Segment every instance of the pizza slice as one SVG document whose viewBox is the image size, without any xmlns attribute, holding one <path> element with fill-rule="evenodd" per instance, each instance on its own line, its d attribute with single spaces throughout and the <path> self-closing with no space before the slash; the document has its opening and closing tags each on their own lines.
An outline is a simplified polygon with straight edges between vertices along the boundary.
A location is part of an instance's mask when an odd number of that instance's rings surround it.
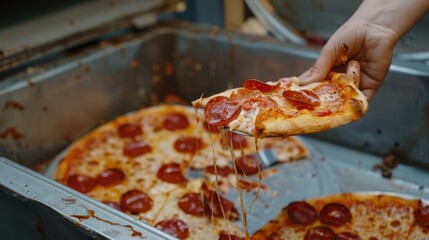
<svg viewBox="0 0 429 240">
<path fill-rule="evenodd" d="M 366 97 L 359 89 L 360 75 L 360 67 L 358 62 L 350 60 L 346 73 L 331 72 L 325 81 L 314 83 L 300 87 L 300 79 L 296 77 L 283 78 L 275 82 L 263 82 L 252 79 L 245 82 L 243 87 L 230 89 L 218 94 L 205 98 L 201 98 L 193 102 L 194 108 L 204 108 L 203 118 L 210 124 L 216 126 L 223 126 L 232 130 L 261 138 L 269 136 L 287 136 L 324 131 L 356 120 L 362 117 L 368 109 L 368 103 Z"/>
</svg>

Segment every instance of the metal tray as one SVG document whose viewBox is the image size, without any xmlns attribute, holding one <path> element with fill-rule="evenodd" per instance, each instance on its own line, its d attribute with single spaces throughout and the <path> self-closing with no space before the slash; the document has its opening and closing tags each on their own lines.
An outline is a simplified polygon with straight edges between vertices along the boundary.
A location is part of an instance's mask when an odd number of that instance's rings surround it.
<svg viewBox="0 0 429 240">
<path fill-rule="evenodd" d="M 23 135 L 20 139 L 0 138 L 0 155 L 5 157 L 0 162 L 0 206 L 3 213 L 0 219 L 1 232 L 11 233 L 10 238 L 21 239 L 29 238 L 25 233 L 37 235 L 37 219 L 44 218 L 46 239 L 57 239 L 65 232 L 80 234 L 78 238 L 85 236 L 114 239 L 118 236 L 129 237 L 130 229 L 122 228 L 113 231 L 107 224 L 94 220 L 81 222 L 69 218 L 70 214 L 84 214 L 85 209 L 77 205 L 89 206 L 101 217 L 123 224 L 129 224 L 145 233 L 164 238 L 122 213 L 100 206 L 97 202 L 28 169 L 34 165 L 52 159 L 71 142 L 102 123 L 122 114 L 162 101 L 170 93 L 189 101 L 199 98 L 202 92 L 211 94 L 232 86 L 238 86 L 248 78 L 258 78 L 264 80 L 275 80 L 285 76 L 298 75 L 313 63 L 318 50 L 279 42 L 272 39 L 247 36 L 223 31 L 211 26 L 199 26 L 177 23 L 166 23 L 135 36 L 126 36 L 116 41 L 99 43 L 78 49 L 67 57 L 53 60 L 47 64 L 33 67 L 27 71 L 7 78 L 0 81 L 0 106 L 14 106 L 6 103 L 17 103 L 23 108 L 3 107 L 0 111 L 0 134 L 7 129 L 14 129 Z M 328 132 L 302 137 L 312 151 L 311 160 L 282 165 L 284 173 L 264 181 L 278 191 L 275 198 L 267 192 L 255 208 L 260 212 L 252 212 L 249 221 L 252 232 L 276 214 L 288 201 L 339 192 L 370 191 L 397 192 L 428 199 L 429 175 L 423 167 L 429 165 L 429 151 L 427 147 L 427 106 L 429 102 L 429 70 L 425 65 L 394 60 L 391 70 L 383 88 L 372 101 L 370 110 L 362 120 Z M 381 161 L 383 155 L 390 153 L 393 148 L 404 163 L 415 164 L 420 167 L 402 164 L 394 170 L 393 179 L 385 179 L 371 168 Z M 22 206 L 26 206 L 28 223 L 24 227 L 10 220 Z M 71 196 L 77 199 L 78 205 L 63 200 Z M 168 66 L 174 66 L 174 75 L 164 69 Z M 269 200 L 271 205 L 267 209 L 262 203 Z M 229 198 L 236 199 L 237 193 L 231 192 Z M 248 194 L 245 199 L 253 199 L 253 195 Z"/>
</svg>

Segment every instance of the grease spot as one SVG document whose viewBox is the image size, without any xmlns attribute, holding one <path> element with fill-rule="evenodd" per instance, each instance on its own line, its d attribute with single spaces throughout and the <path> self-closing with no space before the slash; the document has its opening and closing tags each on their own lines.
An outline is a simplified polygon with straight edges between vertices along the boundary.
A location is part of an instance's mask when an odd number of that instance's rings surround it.
<svg viewBox="0 0 429 240">
<path fill-rule="evenodd" d="M 14 109 L 16 109 L 22 111 L 24 110 L 24 106 L 18 102 L 17 101 L 9 100 L 11 101 L 6 101 L 4 105 L 3 110 Z"/>
</svg>

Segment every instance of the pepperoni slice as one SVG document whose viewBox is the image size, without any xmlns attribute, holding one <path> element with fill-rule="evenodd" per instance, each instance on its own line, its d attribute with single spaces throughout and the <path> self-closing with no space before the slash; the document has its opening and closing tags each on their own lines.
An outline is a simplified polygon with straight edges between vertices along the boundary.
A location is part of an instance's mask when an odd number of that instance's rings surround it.
<svg viewBox="0 0 429 240">
<path fill-rule="evenodd" d="M 159 229 L 164 232 L 179 239 L 185 239 L 189 237 L 189 228 L 187 224 L 181 220 L 176 218 L 172 218 L 174 219 L 163 220 L 155 224 L 155 228 Z"/>
<path fill-rule="evenodd" d="M 208 190 L 205 190 L 205 194 L 208 202 L 208 205 L 214 217 L 224 217 L 231 220 L 237 220 L 238 218 L 238 213 L 234 206 L 233 202 L 232 202 L 218 194 L 217 192 Z"/>
<path fill-rule="evenodd" d="M 185 129 L 189 126 L 189 122 L 186 116 L 180 113 L 172 113 L 168 115 L 167 115 L 163 121 L 163 125 L 165 129 L 172 131 Z"/>
<path fill-rule="evenodd" d="M 203 148 L 203 142 L 200 138 L 187 136 L 185 137 L 181 137 L 175 141 L 174 146 L 177 151 L 183 153 L 189 153 L 194 154 L 198 151 L 196 150 Z"/>
<path fill-rule="evenodd" d="M 245 81 L 243 85 L 243 86 L 245 89 L 254 90 L 258 90 L 262 92 L 270 92 L 275 90 L 279 88 L 279 86 L 278 84 L 274 85 L 270 85 L 264 82 L 258 80 L 252 79 L 248 79 L 250 80 Z"/>
<path fill-rule="evenodd" d="M 218 240 L 243 240 L 246 238 L 239 237 L 235 235 L 230 234 L 222 232 L 221 232 L 219 236 Z"/>
<path fill-rule="evenodd" d="M 103 201 L 103 203 L 110 207 L 111 207 L 120 211 L 121 211 L 121 208 L 118 202 L 114 201 Z"/>
<path fill-rule="evenodd" d="M 118 129 L 119 136 L 122 138 L 133 138 L 137 136 L 142 134 L 142 130 L 140 125 L 128 123 L 126 123 L 119 126 Z"/>
<path fill-rule="evenodd" d="M 138 190 L 130 190 L 122 195 L 120 201 L 120 205 L 123 210 L 128 211 L 129 211 L 134 214 L 147 212 L 148 211 L 152 208 L 153 202 L 153 201 L 150 196 L 145 193 Z"/>
<path fill-rule="evenodd" d="M 162 165 L 157 174 L 157 177 L 163 181 L 170 183 L 177 184 L 184 183 L 186 180 L 184 176 L 183 175 L 182 170 L 180 164 L 176 163 L 169 163 Z"/>
<path fill-rule="evenodd" d="M 217 175 L 225 177 L 232 173 L 233 173 L 233 169 L 227 166 L 224 167 L 211 165 L 205 168 L 205 172 L 209 173 L 210 174 L 215 175 L 217 171 Z"/>
<path fill-rule="evenodd" d="M 73 189 L 82 193 L 86 193 L 92 191 L 90 190 L 94 189 L 97 183 L 96 182 L 93 178 L 86 175 L 75 174 L 70 176 L 69 176 L 67 180 L 67 186 L 71 187 Z"/>
<path fill-rule="evenodd" d="M 223 96 L 218 96 L 211 99 L 206 105 L 204 110 L 204 114 L 206 121 L 210 124 L 214 126 L 223 126 L 234 120 L 240 113 L 242 109 L 239 102 L 233 100 L 227 97 Z"/>
<path fill-rule="evenodd" d="M 279 105 L 270 97 L 265 97 L 261 92 L 256 90 L 242 89 L 238 89 L 232 93 L 230 98 L 235 101 L 239 102 L 241 106 L 244 110 L 249 110 L 255 108 L 271 108 L 276 107 Z"/>
<path fill-rule="evenodd" d="M 221 141 L 221 145 L 225 147 L 228 147 L 234 149 L 241 149 L 247 147 L 248 143 L 247 144 L 247 140 L 244 136 L 231 132 L 227 133 L 224 139 L 222 136 Z"/>
<path fill-rule="evenodd" d="M 210 210 L 206 204 L 204 200 L 204 196 L 199 193 L 195 193 L 191 192 L 187 193 L 181 197 L 178 201 L 178 205 L 181 210 L 190 215 L 197 216 L 204 216 L 204 214 L 210 212 Z"/>
<path fill-rule="evenodd" d="M 244 156 L 242 156 L 236 159 L 235 158 L 235 163 L 237 170 L 238 173 L 242 175 L 251 175 L 255 174 L 259 172 L 261 168 L 261 165 L 258 159 L 257 160 L 254 156 L 248 155 Z"/>
<path fill-rule="evenodd" d="M 309 204 L 303 201 L 300 201 L 296 202 L 292 202 L 286 207 L 288 215 L 291 221 L 296 224 L 304 225 L 308 225 L 316 221 L 318 217 L 317 212 L 315 208 Z"/>
<path fill-rule="evenodd" d="M 320 105 L 320 100 L 318 96 L 318 95 L 311 91 L 307 90 L 296 91 L 294 90 L 284 90 L 282 94 L 287 100 L 291 100 L 293 104 L 294 103 L 297 102 L 303 104 L 311 106 L 316 106 Z"/>
<path fill-rule="evenodd" d="M 339 84 L 335 82 L 331 82 L 327 83 L 323 83 L 317 86 L 311 90 L 313 92 L 317 95 L 331 94 L 335 94 L 338 90 L 339 88 Z"/>
<path fill-rule="evenodd" d="M 100 173 L 97 177 L 97 183 L 104 186 L 111 186 L 119 184 L 125 179 L 125 175 L 123 171 L 117 168 L 110 168 L 112 169 L 108 169 Z"/>
<path fill-rule="evenodd" d="M 337 234 L 335 238 L 335 240 L 362 240 L 358 234 L 350 232 L 342 232 L 338 234 Z"/>
<path fill-rule="evenodd" d="M 232 92 L 230 98 L 235 101 L 239 102 L 241 104 L 245 101 L 251 99 L 258 99 L 264 97 L 261 92 L 256 90 L 243 89 L 239 89 Z"/>
<path fill-rule="evenodd" d="M 415 212 L 414 214 L 417 224 L 424 227 L 429 227 L 429 205 L 422 207 Z"/>
<path fill-rule="evenodd" d="M 220 133 L 219 128 L 215 126 L 211 125 L 204 121 L 203 123 L 204 127 L 208 132 L 215 133 Z"/>
<path fill-rule="evenodd" d="M 130 157 L 132 158 L 140 156 L 144 154 L 152 152 L 152 149 L 149 144 L 143 141 L 138 141 L 136 142 L 131 142 L 126 144 L 123 150 L 123 154 L 128 157 Z"/>
<path fill-rule="evenodd" d="M 320 216 L 319 217 L 321 222 L 325 224 L 331 224 L 329 225 L 339 226 L 343 225 L 351 220 L 352 216 L 350 210 L 345 206 L 339 203 L 329 203 L 322 208 L 320 212 Z"/>
<path fill-rule="evenodd" d="M 304 240 L 334 240 L 335 238 L 335 232 L 331 229 L 328 227 L 323 226 L 319 226 L 309 230 L 306 234 L 304 238 Z"/>
<path fill-rule="evenodd" d="M 249 191 L 256 188 L 260 186 L 262 187 L 259 183 L 247 181 L 245 180 L 239 179 L 238 182 L 238 188 L 246 191 Z"/>
</svg>

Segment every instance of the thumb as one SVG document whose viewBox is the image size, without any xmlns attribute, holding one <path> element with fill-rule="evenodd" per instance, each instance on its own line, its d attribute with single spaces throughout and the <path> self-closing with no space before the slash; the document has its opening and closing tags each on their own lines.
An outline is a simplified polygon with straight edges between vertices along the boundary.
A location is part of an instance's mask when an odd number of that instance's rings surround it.
<svg viewBox="0 0 429 240">
<path fill-rule="evenodd" d="M 325 79 L 331 70 L 334 66 L 336 61 L 336 56 L 335 52 L 329 45 L 325 45 L 320 54 L 318 59 L 316 60 L 315 64 L 302 74 L 299 76 L 301 85 L 306 85 L 310 83 L 321 81 Z"/>
</svg>

